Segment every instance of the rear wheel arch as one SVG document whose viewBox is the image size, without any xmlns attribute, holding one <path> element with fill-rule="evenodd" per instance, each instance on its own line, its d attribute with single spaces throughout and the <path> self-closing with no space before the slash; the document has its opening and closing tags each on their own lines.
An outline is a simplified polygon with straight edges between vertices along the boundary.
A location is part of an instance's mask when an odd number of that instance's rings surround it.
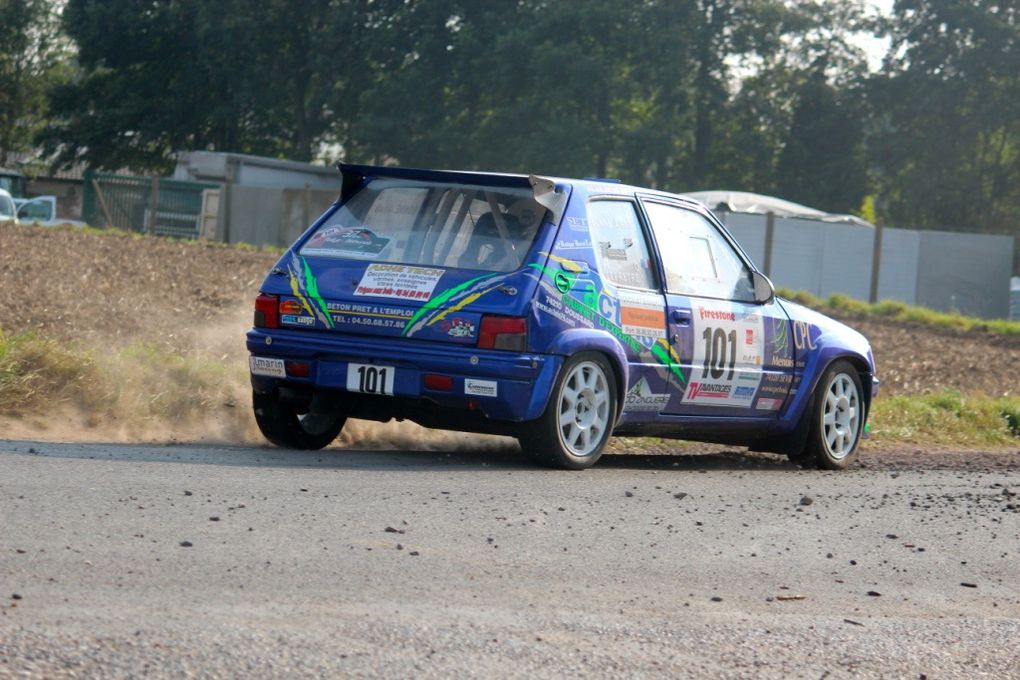
<svg viewBox="0 0 1020 680">
<path fill-rule="evenodd" d="M 549 345 L 547 352 L 564 356 L 564 361 L 559 370 L 563 371 L 566 364 L 571 357 L 583 352 L 592 352 L 603 356 L 612 369 L 614 384 L 618 398 L 615 417 L 618 419 L 622 410 L 623 396 L 626 392 L 629 376 L 627 357 L 619 342 L 608 333 L 583 329 L 569 329 L 560 333 Z"/>
<path fill-rule="evenodd" d="M 558 373 L 545 410 L 540 418 L 522 423 L 518 430 L 518 439 L 523 450 L 539 464 L 574 470 L 586 469 L 598 460 L 613 431 L 620 408 L 619 376 L 613 361 L 606 353 L 596 350 L 582 350 L 567 357 Z"/>
</svg>

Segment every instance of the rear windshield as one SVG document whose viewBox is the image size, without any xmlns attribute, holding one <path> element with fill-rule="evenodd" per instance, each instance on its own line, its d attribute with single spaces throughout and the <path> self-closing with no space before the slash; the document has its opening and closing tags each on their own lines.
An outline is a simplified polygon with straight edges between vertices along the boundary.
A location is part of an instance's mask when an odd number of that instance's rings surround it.
<svg viewBox="0 0 1020 680">
<path fill-rule="evenodd" d="M 322 224 L 299 250 L 302 255 L 364 260 L 376 262 L 463 268 L 506 272 L 520 268 L 545 216 L 545 209 L 534 200 L 530 189 L 497 188 L 471 185 L 430 183 L 377 178 L 352 197 Z"/>
</svg>

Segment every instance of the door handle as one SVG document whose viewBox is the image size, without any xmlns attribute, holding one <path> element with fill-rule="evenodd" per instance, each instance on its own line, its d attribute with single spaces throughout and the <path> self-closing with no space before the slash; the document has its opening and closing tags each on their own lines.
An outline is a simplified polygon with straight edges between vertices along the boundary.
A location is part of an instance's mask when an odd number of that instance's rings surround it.
<svg viewBox="0 0 1020 680">
<path fill-rule="evenodd" d="M 690 325 L 691 321 L 691 313 L 687 310 L 674 309 L 671 313 L 673 321 L 682 326 Z"/>
</svg>

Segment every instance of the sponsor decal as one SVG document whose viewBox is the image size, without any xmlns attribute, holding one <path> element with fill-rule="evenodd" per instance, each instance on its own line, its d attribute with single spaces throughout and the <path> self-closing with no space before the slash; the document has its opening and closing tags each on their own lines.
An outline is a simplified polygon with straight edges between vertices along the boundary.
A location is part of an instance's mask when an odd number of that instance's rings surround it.
<svg viewBox="0 0 1020 680">
<path fill-rule="evenodd" d="M 624 261 L 628 260 L 626 249 L 626 242 L 631 240 L 629 239 L 624 239 L 625 243 L 625 248 L 613 248 L 610 242 L 599 242 L 599 246 L 602 256 L 607 259 L 613 260 Z"/>
<path fill-rule="evenodd" d="M 365 303 L 329 302 L 326 306 L 336 324 L 341 325 L 377 328 L 403 328 L 407 320 L 413 313 L 411 309 Z"/>
<path fill-rule="evenodd" d="M 310 326 L 314 325 L 315 321 L 314 317 L 289 314 L 283 314 L 281 317 L 281 323 L 288 324 Z"/>
<path fill-rule="evenodd" d="M 737 321 L 735 312 L 713 309 L 708 309 L 699 306 L 698 309 L 700 319 L 702 320 L 706 319 L 728 321 Z"/>
<path fill-rule="evenodd" d="M 797 350 L 802 351 L 813 350 L 817 348 L 815 342 L 811 336 L 811 327 L 807 322 L 801 321 L 793 321 L 793 328 L 794 343 Z"/>
<path fill-rule="evenodd" d="M 631 412 L 650 412 L 659 413 L 665 409 L 670 397 L 664 393 L 653 393 L 645 377 L 642 377 L 626 395 L 624 403 L 624 411 Z"/>
<path fill-rule="evenodd" d="M 475 325 L 471 321 L 457 317 L 441 322 L 440 326 L 449 336 L 462 338 L 467 337 L 473 337 L 475 333 Z"/>
<path fill-rule="evenodd" d="M 620 306 L 621 325 L 626 332 L 639 337 L 665 337 L 665 313 L 661 307 L 654 309 L 630 306 Z"/>
<path fill-rule="evenodd" d="M 249 356 L 250 372 L 255 375 L 282 378 L 286 378 L 285 362 L 281 359 L 253 356 Z"/>
<path fill-rule="evenodd" d="M 570 229 L 577 231 L 581 231 L 588 232 L 588 223 L 586 218 L 573 216 L 568 216 L 564 218 L 565 225 Z"/>
<path fill-rule="evenodd" d="M 302 253 L 321 256 L 369 258 L 379 255 L 385 248 L 391 239 L 379 235 L 369 229 L 361 227 L 349 227 L 331 226 L 317 232 L 306 244 L 302 249 Z"/>
<path fill-rule="evenodd" d="M 498 381 L 482 380 L 467 378 L 464 383 L 464 390 L 465 394 L 475 396 L 494 397 L 498 396 Z"/>
<path fill-rule="evenodd" d="M 687 391 L 686 400 L 695 401 L 700 398 L 719 399 L 728 399 L 731 391 L 731 386 L 726 384 L 720 384 L 691 382 Z"/>
<path fill-rule="evenodd" d="M 439 280 L 444 273 L 443 269 L 416 266 L 372 263 L 368 266 L 354 292 L 354 296 L 366 296 L 387 297 L 407 300 L 428 301 Z"/>
<path fill-rule="evenodd" d="M 535 301 L 536 308 L 542 312 L 555 318 L 566 325 L 570 326 L 574 326 L 574 320 L 566 315 L 563 311 L 561 303 L 553 298 L 547 296 L 545 299 L 549 304 L 539 300 Z M 554 302 L 558 307 L 551 306 Z"/>
<path fill-rule="evenodd" d="M 767 410 L 779 410 L 783 403 L 783 399 L 765 398 L 759 398 L 756 405 L 756 409 Z"/>
<path fill-rule="evenodd" d="M 693 309 L 694 343 L 692 362 L 702 382 L 699 391 L 689 390 L 686 399 L 696 403 L 700 401 L 720 406 L 750 407 L 761 378 L 760 367 L 764 359 L 763 317 L 744 306 L 720 302 L 712 305 L 698 305 Z M 727 388 L 714 390 L 714 394 L 706 394 L 706 384 Z"/>
<path fill-rule="evenodd" d="M 790 388 L 784 386 L 768 384 L 763 384 L 760 388 L 760 394 L 770 394 L 782 396 L 786 396 L 786 395 Z"/>
<path fill-rule="evenodd" d="M 568 240 L 558 240 L 555 245 L 555 250 L 572 250 L 576 249 L 585 250 L 592 248 L 592 243 L 590 239 L 572 239 Z"/>
<path fill-rule="evenodd" d="M 292 315 L 301 314 L 303 309 L 302 304 L 296 300 L 286 300 L 279 303 L 279 311 L 281 314 Z"/>
</svg>

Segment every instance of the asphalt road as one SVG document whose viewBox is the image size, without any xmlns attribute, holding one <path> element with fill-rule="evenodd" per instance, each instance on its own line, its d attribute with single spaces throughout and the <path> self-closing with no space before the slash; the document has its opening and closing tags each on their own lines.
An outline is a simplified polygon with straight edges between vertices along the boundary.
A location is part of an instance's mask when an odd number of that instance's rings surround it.
<svg viewBox="0 0 1020 680">
<path fill-rule="evenodd" d="M 1020 495 L 1019 455 L 973 466 L 965 453 L 883 462 L 877 456 L 845 473 L 804 472 L 777 458 L 730 453 L 672 456 L 612 455 L 582 474 L 535 469 L 513 448 L 483 452 L 341 451 L 297 453 L 265 448 L 93 445 L 0 441 L 0 677 L 291 677 L 295 676 L 538 677 L 1020 677 Z"/>
</svg>

